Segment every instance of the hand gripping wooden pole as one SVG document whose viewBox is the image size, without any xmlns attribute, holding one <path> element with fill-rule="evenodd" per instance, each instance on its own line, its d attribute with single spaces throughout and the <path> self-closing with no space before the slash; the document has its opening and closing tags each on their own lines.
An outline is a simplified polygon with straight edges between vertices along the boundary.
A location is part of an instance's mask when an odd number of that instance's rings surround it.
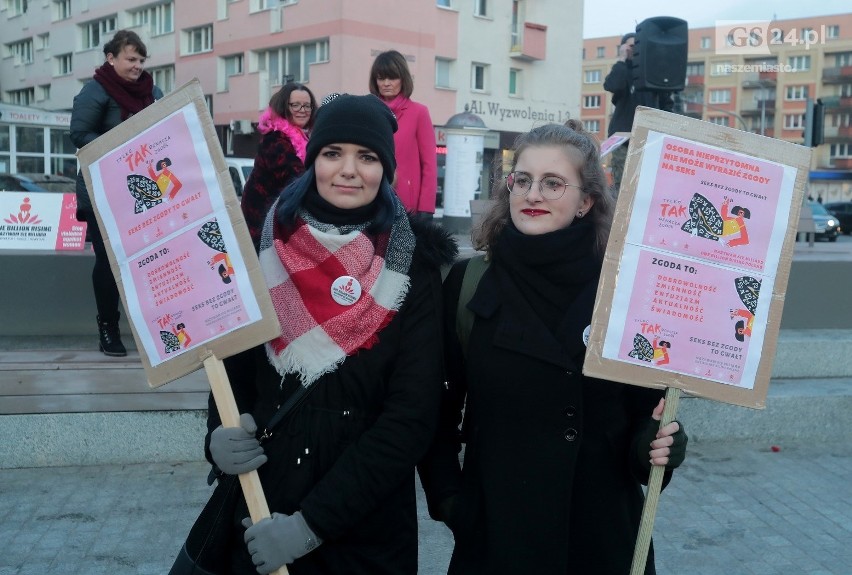
<svg viewBox="0 0 852 575">
<path fill-rule="evenodd" d="M 204 365 L 210 384 L 213 395 L 223 426 L 228 427 L 240 427 L 239 412 L 233 392 L 223 362 L 214 356 L 210 356 L 204 360 Z M 254 470 L 238 476 L 245 497 L 252 522 L 256 523 L 262 519 L 270 516 L 270 512 L 268 507 L 257 471 Z M 272 575 L 289 575 L 286 566 L 282 566 L 277 570 Z"/>
<path fill-rule="evenodd" d="M 644 575 L 653 528 L 665 467 L 657 465 L 652 465 L 648 483 L 646 497 L 635 547 L 630 575 Z M 660 423 L 660 428 L 672 422 L 675 418 L 680 397 L 680 388 L 670 387 L 666 389 L 665 404 Z"/>
</svg>

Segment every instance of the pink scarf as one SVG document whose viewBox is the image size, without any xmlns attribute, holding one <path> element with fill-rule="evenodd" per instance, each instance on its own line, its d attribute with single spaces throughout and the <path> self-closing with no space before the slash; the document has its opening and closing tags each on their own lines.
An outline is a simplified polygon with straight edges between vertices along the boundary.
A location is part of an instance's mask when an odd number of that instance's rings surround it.
<svg viewBox="0 0 852 575">
<path fill-rule="evenodd" d="M 261 115 L 259 119 L 258 129 L 263 135 L 273 131 L 278 131 L 284 134 L 288 137 L 294 148 L 298 157 L 304 162 L 306 154 L 307 136 L 305 131 L 289 122 L 288 120 L 277 115 L 271 108 L 267 108 Z"/>
<path fill-rule="evenodd" d="M 394 99 L 389 101 L 383 100 L 385 104 L 389 107 L 394 114 L 398 120 L 402 115 L 407 107 L 410 99 L 405 96 L 401 91 Z"/>
</svg>

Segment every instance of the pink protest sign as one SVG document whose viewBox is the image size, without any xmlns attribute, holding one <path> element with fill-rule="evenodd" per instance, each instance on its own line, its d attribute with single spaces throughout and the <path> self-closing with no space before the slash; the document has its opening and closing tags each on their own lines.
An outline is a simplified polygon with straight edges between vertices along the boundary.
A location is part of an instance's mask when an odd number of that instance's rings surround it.
<svg viewBox="0 0 852 575">
<path fill-rule="evenodd" d="M 655 110 L 640 109 L 636 115 L 624 180 L 609 239 L 590 332 L 584 374 L 647 387 L 675 387 L 695 395 L 751 407 L 763 407 L 770 376 L 797 225 L 809 163 L 809 151 L 799 146 Z"/>
<path fill-rule="evenodd" d="M 106 240 L 107 250 L 150 384 L 156 387 L 199 368 L 213 355 L 219 360 L 274 338 L 280 331 L 259 266 L 199 84 L 196 79 L 92 142 L 78 153 L 89 193 Z"/>
</svg>

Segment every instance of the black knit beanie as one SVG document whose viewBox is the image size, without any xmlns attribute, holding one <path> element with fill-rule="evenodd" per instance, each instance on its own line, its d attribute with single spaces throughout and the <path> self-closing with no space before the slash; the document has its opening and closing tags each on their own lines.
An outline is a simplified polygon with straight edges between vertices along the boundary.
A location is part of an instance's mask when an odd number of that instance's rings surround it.
<svg viewBox="0 0 852 575">
<path fill-rule="evenodd" d="M 325 104 L 319 107 L 306 149 L 305 166 L 310 167 L 323 147 L 337 143 L 349 143 L 361 145 L 375 152 L 379 157 L 388 181 L 393 181 L 396 168 L 395 152 L 393 135 L 398 126 L 394 114 L 380 99 L 371 94 L 360 96 L 342 94 Z"/>
</svg>

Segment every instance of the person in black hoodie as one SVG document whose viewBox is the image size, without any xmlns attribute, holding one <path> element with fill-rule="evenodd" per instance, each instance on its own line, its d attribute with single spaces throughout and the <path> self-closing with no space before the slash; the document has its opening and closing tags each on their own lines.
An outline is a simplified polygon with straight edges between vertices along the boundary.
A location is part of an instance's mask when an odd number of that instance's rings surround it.
<svg viewBox="0 0 852 575">
<path fill-rule="evenodd" d="M 70 123 L 70 139 L 77 148 L 81 148 L 136 113 L 163 97 L 162 91 L 154 85 L 152 76 L 143 68 L 147 57 L 147 48 L 138 35 L 131 30 L 119 30 L 104 46 L 105 63 L 95 70 L 94 80 L 86 83 L 74 99 Z M 119 292 L 109 264 L 103 237 L 92 206 L 81 170 L 78 175 L 76 185 L 77 207 L 77 220 L 87 222 L 87 234 L 90 238 L 95 257 L 92 279 L 96 304 L 100 351 L 109 356 L 126 356 L 126 349 L 121 340 L 119 329 Z"/>
<path fill-rule="evenodd" d="M 453 238 L 433 224 L 412 221 L 389 184 L 395 169 L 393 134 L 398 124 L 390 110 L 376 96 L 341 95 L 319 108 L 306 152 L 305 173 L 290 184 L 269 211 L 261 235 L 259 257 L 281 328 L 281 337 L 227 360 L 226 365 L 241 414 L 241 428 L 223 428 L 211 402 L 207 456 L 223 473 L 236 474 L 257 469 L 273 516 L 253 524 L 242 501 L 230 521 L 229 572 L 237 575 L 272 572 L 285 564 L 295 574 L 415 574 L 418 557 L 414 469 L 434 436 L 443 380 L 441 333 L 441 266 L 450 264 L 458 253 Z M 281 405 L 297 391 L 305 395 L 270 437 L 256 438 Z"/>
<path fill-rule="evenodd" d="M 612 93 L 612 102 L 615 107 L 607 129 L 608 138 L 617 132 L 631 132 L 636 108 L 640 105 L 672 112 L 674 102 L 670 93 L 653 91 L 636 91 L 633 82 L 633 54 L 636 37 L 636 33 L 627 33 L 621 39 L 618 51 L 618 59 L 614 64 L 604 81 L 604 89 Z M 613 193 L 617 198 L 620 188 L 629 142 L 625 142 L 611 153 L 610 165 L 613 179 Z"/>
<path fill-rule="evenodd" d="M 677 421 L 658 429 L 663 407 L 662 391 L 585 377 L 582 371 L 589 328 L 615 201 L 606 190 L 596 140 L 574 119 L 564 125 L 546 124 L 518 137 L 511 171 L 493 187 L 494 204 L 473 236 L 474 247 L 485 252 L 488 265 L 464 309 L 458 304 L 469 260 L 456 262 L 445 279 L 444 334 L 447 381 L 437 439 L 419 467 L 432 518 L 444 521 L 454 533 L 455 545 L 449 569 L 450 574 L 533 573 L 537 575 L 623 575 L 629 572 L 643 504 L 641 484 L 647 483 L 652 464 L 666 466 L 665 482 L 685 457 L 686 436 Z M 467 338 L 457 327 L 457 313 L 474 314 Z M 654 573 L 653 549 L 644 573 Z M 458 460 L 462 442 L 466 443 L 463 468 Z"/>
</svg>

